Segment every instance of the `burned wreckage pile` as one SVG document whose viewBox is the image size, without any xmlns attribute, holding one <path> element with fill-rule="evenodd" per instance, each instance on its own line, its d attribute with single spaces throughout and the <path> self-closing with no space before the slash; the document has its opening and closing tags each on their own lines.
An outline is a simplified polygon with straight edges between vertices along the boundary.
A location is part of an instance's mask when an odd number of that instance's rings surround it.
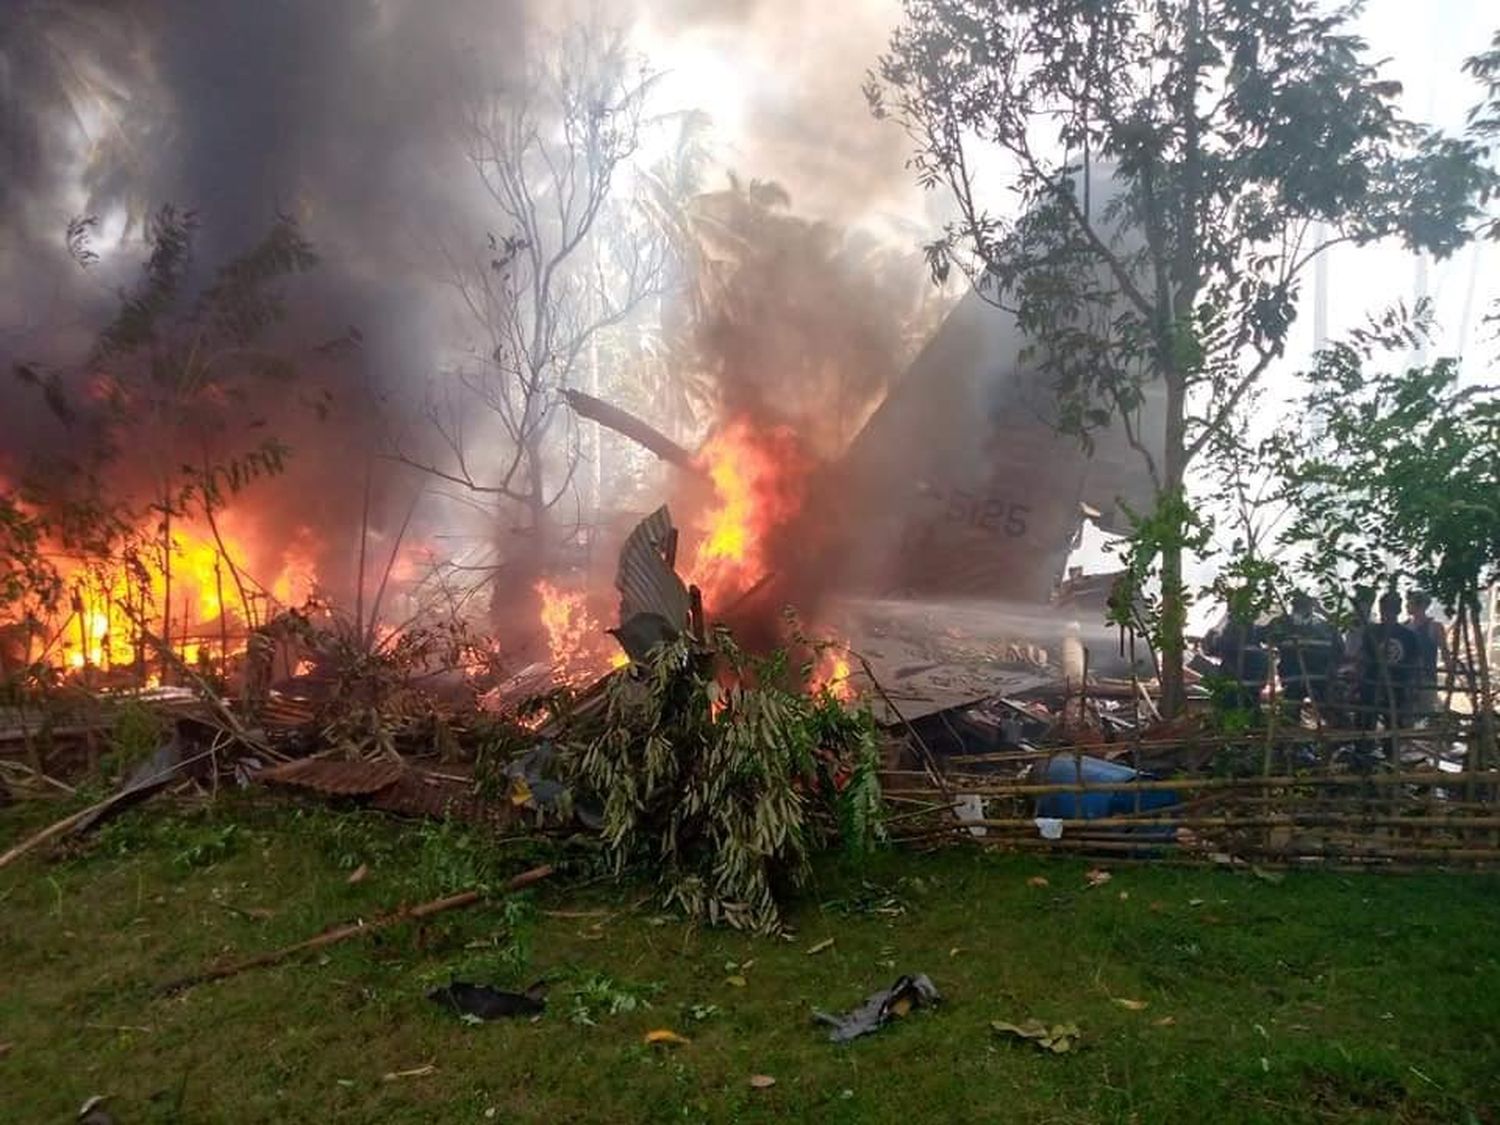
<svg viewBox="0 0 1500 1125">
<path fill-rule="evenodd" d="M 666 900 L 694 917 L 767 932 L 780 926 L 779 895 L 800 880 L 816 850 L 837 844 L 861 849 L 882 838 L 924 847 L 949 843 L 1127 858 L 1168 858 L 1270 868 L 1305 865 L 1397 869 L 1420 863 L 1489 867 L 1500 858 L 1494 763 L 1403 755 L 1378 764 L 1339 752 L 1368 734 L 1289 725 L 1227 730 L 1205 708 L 1162 722 L 1133 663 L 1116 679 L 1089 672 L 1090 653 L 1065 636 L 1058 661 L 1033 644 L 978 644 L 954 629 L 869 613 L 851 618 L 835 657 L 843 682 L 808 687 L 829 646 L 797 635 L 806 663 L 752 656 L 706 617 L 702 597 L 675 570 L 678 534 L 665 505 L 635 526 L 617 563 L 620 622 L 609 630 L 628 660 L 579 689 L 539 693 L 535 667 L 498 684 L 486 696 L 487 710 L 451 707 L 363 667 L 366 680 L 318 701 L 269 692 L 255 705 L 225 698 L 183 664 L 184 687 L 86 698 L 67 717 L 54 710 L 40 730 L 22 717 L 8 731 L 4 779 L 16 787 L 67 789 L 53 765 L 69 733 L 93 755 L 100 732 L 142 711 L 158 743 L 111 796 L 17 843 L 0 856 L 0 866 L 48 841 L 87 831 L 105 818 L 162 792 L 207 795 L 226 785 L 366 806 L 394 814 L 457 819 L 498 833 L 599 838 L 617 870 L 636 864 L 657 872 Z M 1403 743 L 1463 740 L 1464 731 L 1426 728 Z"/>
<path fill-rule="evenodd" d="M 0 866 L 48 840 L 87 830 L 107 816 L 162 792 L 207 794 L 229 785 L 303 795 L 411 816 L 454 818 L 508 835 L 598 836 L 618 869 L 646 860 L 659 875 L 668 900 L 696 917 L 762 931 L 779 925 L 778 891 L 802 877 L 814 852 L 836 838 L 868 843 L 880 824 L 877 776 L 882 735 L 865 713 L 849 710 L 829 691 L 810 691 L 784 658 L 758 658 L 738 647 L 726 629 L 707 625 L 700 595 L 674 571 L 678 534 L 665 505 L 639 523 L 621 550 L 616 583 L 622 612 L 612 634 L 628 659 L 579 690 L 541 680 L 531 667 L 485 691 L 482 706 L 455 706 L 416 689 L 421 673 L 400 676 L 365 653 L 334 684 L 312 699 L 272 690 L 254 703 L 228 699 L 184 662 L 176 663 L 185 687 L 89 696 L 68 721 L 51 711 L 40 724 L 21 714 L 7 738 L 27 751 L 6 761 L 12 783 L 67 787 L 56 779 L 58 733 L 75 730 L 90 753 L 123 716 L 135 716 L 161 744 L 109 798 L 18 843 L 0 858 Z"/>
</svg>

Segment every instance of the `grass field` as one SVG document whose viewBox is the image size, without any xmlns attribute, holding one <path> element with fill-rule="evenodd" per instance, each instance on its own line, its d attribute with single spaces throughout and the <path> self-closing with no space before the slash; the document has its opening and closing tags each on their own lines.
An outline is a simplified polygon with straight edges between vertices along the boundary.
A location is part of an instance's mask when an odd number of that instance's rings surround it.
<svg viewBox="0 0 1500 1125">
<path fill-rule="evenodd" d="M 95 1093 L 119 1122 L 623 1122 L 646 1121 L 991 1122 L 1500 1122 L 1500 879 L 1298 875 L 1276 882 L 1247 873 L 1115 865 L 1108 884 L 1088 886 L 1088 863 L 974 853 L 882 854 L 862 865 L 829 859 L 793 906 L 794 941 L 699 929 L 661 912 L 644 884 L 610 882 L 573 853 L 555 881 L 523 895 L 444 915 L 169 997 L 153 986 L 206 964 L 291 943 L 338 923 L 483 882 L 494 883 L 548 855 L 532 843 L 495 845 L 457 828 L 238 799 L 188 813 L 151 806 L 125 815 L 80 846 L 26 859 L 0 873 L 0 1122 L 65 1122 Z M 812 1007 L 841 1012 L 904 972 L 928 972 L 947 1002 L 839 1047 L 809 1022 Z M 549 979 L 549 1010 L 539 1019 L 468 1025 L 424 997 L 453 976 L 504 987 Z M 1076 1052 L 1055 1056 L 999 1037 L 991 1021 L 1075 1021 L 1083 1032 Z M 31 804 L 0 813 L 0 842 L 8 842 L 65 810 Z M 676 1047 L 646 1046 L 643 1035 L 664 1027 L 690 1040 Z M 751 1075 L 771 1075 L 775 1086 L 752 1089 Z"/>
</svg>

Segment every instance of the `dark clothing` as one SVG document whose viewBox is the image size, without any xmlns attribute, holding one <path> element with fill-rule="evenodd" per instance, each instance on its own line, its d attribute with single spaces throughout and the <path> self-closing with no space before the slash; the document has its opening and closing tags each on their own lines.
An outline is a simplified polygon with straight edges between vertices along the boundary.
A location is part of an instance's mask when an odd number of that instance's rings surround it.
<svg viewBox="0 0 1500 1125">
<path fill-rule="evenodd" d="M 1267 681 L 1270 665 L 1269 654 L 1262 644 L 1264 630 L 1256 626 L 1231 621 L 1225 624 L 1218 634 L 1213 647 L 1213 654 L 1220 660 L 1222 674 L 1235 682 L 1233 706 L 1254 710 L 1258 705 L 1261 691 Z"/>
<path fill-rule="evenodd" d="M 1400 624 L 1378 623 L 1366 626 L 1362 633 L 1357 660 L 1357 668 L 1363 721 L 1361 725 L 1370 730 L 1381 720 L 1389 731 L 1402 727 L 1409 708 L 1412 689 L 1419 675 L 1419 640 L 1412 630 Z"/>
<path fill-rule="evenodd" d="M 1339 633 L 1326 621 L 1317 617 L 1300 618 L 1289 614 L 1275 619 L 1268 628 L 1268 637 L 1276 645 L 1278 656 L 1277 671 L 1282 684 L 1282 694 L 1286 699 L 1298 701 L 1310 698 L 1320 703 L 1327 699 L 1330 676 L 1336 668 L 1339 651 L 1342 645 Z"/>
<path fill-rule="evenodd" d="M 1406 626 L 1392 623 L 1377 623 L 1365 627 L 1361 637 L 1358 658 L 1359 678 L 1362 684 L 1388 685 L 1404 689 L 1412 685 L 1418 676 L 1420 643 L 1416 634 Z"/>
<path fill-rule="evenodd" d="M 1440 639 L 1443 635 L 1442 626 L 1437 622 L 1429 619 L 1420 625 L 1413 623 L 1407 627 L 1413 632 L 1417 642 L 1417 681 L 1420 686 L 1431 687 L 1437 685 L 1438 675 L 1438 662 L 1440 651 Z"/>
</svg>

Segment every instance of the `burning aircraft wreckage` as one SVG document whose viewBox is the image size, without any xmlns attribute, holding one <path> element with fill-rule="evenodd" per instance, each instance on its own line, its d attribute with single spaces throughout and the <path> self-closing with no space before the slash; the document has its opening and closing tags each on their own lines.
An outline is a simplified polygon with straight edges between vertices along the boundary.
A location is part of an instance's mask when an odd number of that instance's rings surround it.
<svg viewBox="0 0 1500 1125">
<path fill-rule="evenodd" d="M 1302 769 L 1312 733 L 1294 725 L 1278 739 L 1206 729 L 1201 713 L 1161 722 L 1150 691 L 1150 654 L 1105 623 L 1113 576 L 1063 574 L 1087 521 L 1118 530 L 1124 508 L 1149 503 L 1149 475 L 1125 432 L 1102 431 L 1088 454 L 1055 427 L 1044 374 L 1017 362 L 1022 342 L 1012 318 L 972 293 L 959 303 L 839 457 L 820 463 L 790 425 L 731 415 L 689 450 L 618 407 L 578 391 L 564 396 L 577 417 L 628 437 L 671 467 L 666 503 L 624 522 L 610 570 L 619 611 L 613 623 L 576 575 L 535 581 L 540 651 L 507 650 L 463 623 L 382 625 L 387 589 L 418 564 L 395 538 L 379 588 L 348 617 L 317 597 L 318 543 L 295 536 L 268 541 L 225 517 L 173 527 L 174 566 L 68 570 L 57 620 L 6 628 L 6 671 L 39 667 L 34 638 L 48 634 L 52 691 L 18 696 L 4 727 L 6 778 L 53 786 L 60 759 L 99 756 L 132 708 L 149 712 L 137 739 L 154 743 L 113 795 L 10 848 L 0 863 L 163 791 L 212 792 L 224 783 L 275 787 L 401 814 L 456 818 L 514 833 L 600 834 L 619 859 L 656 855 L 670 900 L 705 918 L 766 930 L 780 925 L 771 886 L 805 866 L 805 848 L 855 826 L 888 823 L 891 838 L 1143 855 L 1169 848 L 1217 861 L 1395 863 L 1450 854 L 1440 842 L 1333 837 L 1369 812 L 1374 788 L 1406 785 L 1443 801 L 1470 774 L 1351 771 L 1328 754 L 1319 773 Z M 1146 398 L 1134 437 L 1162 426 L 1160 402 Z M 254 585 L 233 558 L 266 563 L 273 580 Z M 778 817 L 808 816 L 792 834 Z"/>
<path fill-rule="evenodd" d="M 958 305 L 839 459 L 819 464 L 791 427 L 740 416 L 720 423 L 697 450 L 687 450 L 628 413 L 580 391 L 565 392 L 577 416 L 618 433 L 657 455 L 676 475 L 668 505 L 639 521 L 618 556 L 619 621 L 607 630 L 597 601 L 563 579 L 535 583 L 546 652 L 520 668 L 499 661 L 494 644 L 458 634 L 425 642 L 421 661 L 431 684 L 452 686 L 453 675 L 431 675 L 434 661 L 455 665 L 483 711 L 502 711 L 560 688 L 587 689 L 661 642 L 726 624 L 747 647 L 766 649 L 789 641 L 782 607 L 794 606 L 821 642 L 799 653 L 813 659 L 811 688 L 865 701 L 893 729 L 963 705 L 1038 691 L 1059 698 L 1069 677 L 1082 681 L 1080 649 L 1090 647 L 1093 674 L 1124 674 L 1099 602 L 1068 606 L 1063 566 L 1089 516 L 1108 529 L 1122 500 L 1144 504 L 1150 485 L 1122 434 L 1106 432 L 1089 455 L 1053 427 L 1044 377 L 1014 363 L 1021 341 L 1011 319 L 973 293 Z M 400 630 L 375 624 L 380 604 L 362 609 L 355 637 L 332 626 L 338 615 L 317 601 L 319 544 L 305 526 L 289 537 L 264 537 L 221 512 L 216 520 L 176 523 L 171 565 L 103 568 L 63 563 L 66 597 L 54 621 L 6 625 L 3 654 L 8 675 L 43 659 L 80 688 L 149 688 L 167 696 L 214 683 L 252 721 L 269 712 L 291 723 L 313 716 L 322 702 L 362 690 L 336 670 L 353 652 L 391 647 Z M 420 564 L 410 551 L 394 551 L 385 579 L 394 585 Z M 173 618 L 147 620 L 147 606 L 172 606 Z M 672 507 L 690 513 L 687 527 L 673 526 Z"/>
</svg>

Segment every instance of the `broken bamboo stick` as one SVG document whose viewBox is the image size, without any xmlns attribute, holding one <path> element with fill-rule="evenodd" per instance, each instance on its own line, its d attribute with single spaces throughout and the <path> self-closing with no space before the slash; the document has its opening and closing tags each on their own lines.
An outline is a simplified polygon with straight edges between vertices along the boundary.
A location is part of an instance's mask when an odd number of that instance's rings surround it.
<svg viewBox="0 0 1500 1125">
<path fill-rule="evenodd" d="M 301 942 L 226 965 L 205 970 L 169 981 L 159 987 L 159 993 L 170 994 L 204 983 L 226 978 L 252 969 L 273 965 L 304 952 L 332 945 L 348 939 L 388 928 L 401 922 L 421 919 L 443 912 L 473 905 L 483 897 L 482 890 L 472 889 L 409 908 L 402 908 L 368 922 L 358 921 L 338 927 Z M 509 893 L 526 888 L 552 875 L 555 869 L 549 864 L 526 870 L 508 881 L 501 889 L 502 893 Z"/>
</svg>

